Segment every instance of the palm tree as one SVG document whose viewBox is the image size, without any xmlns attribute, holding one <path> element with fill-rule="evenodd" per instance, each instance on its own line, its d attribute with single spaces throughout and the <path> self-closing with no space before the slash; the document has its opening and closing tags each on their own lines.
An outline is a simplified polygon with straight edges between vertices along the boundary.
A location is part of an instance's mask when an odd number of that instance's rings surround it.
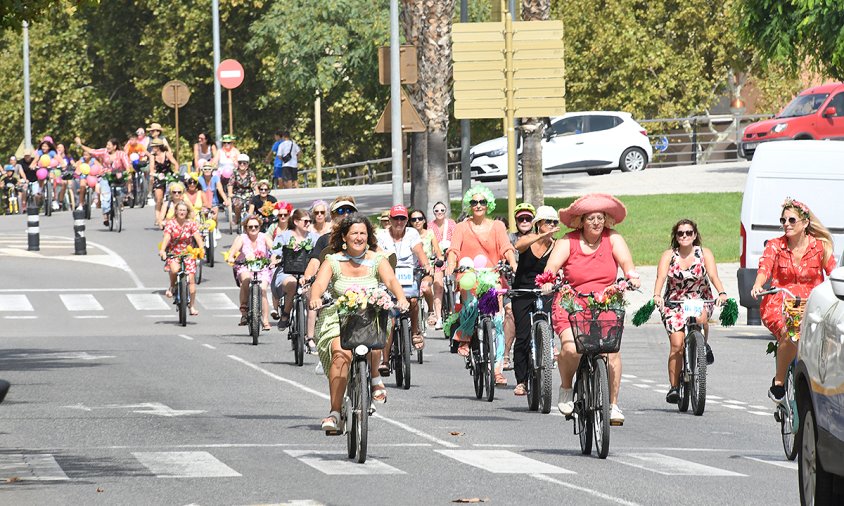
<svg viewBox="0 0 844 506">
<path fill-rule="evenodd" d="M 523 118 L 522 123 L 523 146 L 522 153 L 522 161 L 524 200 L 536 206 L 544 204 L 544 190 L 542 172 L 542 147 L 541 143 L 544 133 L 545 123 L 542 118 Z M 521 0 L 522 19 L 526 21 L 541 20 L 547 20 L 550 15 L 551 0 Z"/>
</svg>

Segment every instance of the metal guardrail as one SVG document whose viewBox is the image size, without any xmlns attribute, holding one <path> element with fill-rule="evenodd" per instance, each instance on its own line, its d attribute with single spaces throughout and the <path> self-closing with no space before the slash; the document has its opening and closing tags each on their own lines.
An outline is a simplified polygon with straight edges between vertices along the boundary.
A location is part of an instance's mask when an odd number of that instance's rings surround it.
<svg viewBox="0 0 844 506">
<path fill-rule="evenodd" d="M 741 159 L 738 149 L 744 127 L 751 123 L 772 117 L 774 114 L 735 115 L 731 114 L 713 115 L 707 114 L 687 117 L 645 119 L 637 121 L 648 131 L 648 137 L 654 149 L 654 156 L 647 166 L 659 167 L 702 164 Z M 392 180 L 391 157 L 358 162 L 322 167 L 323 186 L 346 186 L 364 184 L 388 183 Z M 460 147 L 447 150 L 448 180 L 461 179 Z M 315 186 L 316 170 L 311 168 L 298 171 L 303 178 L 302 187 Z M 409 169 L 405 170 L 404 181 L 410 181 Z M 408 155 L 406 167 L 410 166 Z"/>
</svg>

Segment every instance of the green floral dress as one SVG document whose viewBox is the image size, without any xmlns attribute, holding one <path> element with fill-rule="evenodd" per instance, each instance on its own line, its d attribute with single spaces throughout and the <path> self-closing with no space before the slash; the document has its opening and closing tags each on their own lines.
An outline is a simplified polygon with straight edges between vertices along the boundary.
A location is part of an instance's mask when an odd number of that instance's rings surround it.
<svg viewBox="0 0 844 506">
<path fill-rule="evenodd" d="M 366 288 L 376 288 L 380 282 L 378 275 L 378 266 L 385 257 L 382 253 L 376 253 L 372 260 L 364 260 L 362 264 L 371 263 L 368 274 L 360 277 L 347 276 L 342 274 L 340 264 L 350 260 L 343 254 L 328 254 L 325 259 L 332 268 L 332 276 L 329 290 L 333 298 L 337 299 L 350 286 L 356 285 Z M 340 335 L 340 323 L 336 303 L 320 310 L 318 319 L 316 323 L 316 332 L 318 336 L 317 349 L 324 372 L 327 376 L 330 368 L 331 360 L 331 342 Z"/>
</svg>

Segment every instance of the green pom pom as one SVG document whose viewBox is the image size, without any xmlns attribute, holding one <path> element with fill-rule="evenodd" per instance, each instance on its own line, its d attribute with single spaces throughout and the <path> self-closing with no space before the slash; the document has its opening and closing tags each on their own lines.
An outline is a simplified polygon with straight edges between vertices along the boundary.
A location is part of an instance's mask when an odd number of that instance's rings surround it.
<svg viewBox="0 0 844 506">
<path fill-rule="evenodd" d="M 738 306 L 734 298 L 729 298 L 725 303 L 722 309 L 719 317 L 721 325 L 725 327 L 729 327 L 735 325 L 738 318 Z"/>
<path fill-rule="evenodd" d="M 478 271 L 477 277 L 478 279 L 478 285 L 476 291 L 477 296 L 479 297 L 484 294 L 488 291 L 496 286 L 499 280 L 499 275 L 492 271 Z"/>
<path fill-rule="evenodd" d="M 451 327 L 459 320 L 460 314 L 459 312 L 455 312 L 450 315 L 445 321 L 443 325 L 444 329 L 444 333 L 447 337 L 451 335 Z"/>
<path fill-rule="evenodd" d="M 777 355 L 778 347 L 778 343 L 774 341 L 775 342 L 769 342 L 767 346 L 766 354 L 773 354 L 775 358 Z"/>
<path fill-rule="evenodd" d="M 655 304 L 653 300 L 647 301 L 647 303 L 637 310 L 632 320 L 633 325 L 637 327 L 647 322 L 653 312 L 655 308 Z"/>
</svg>

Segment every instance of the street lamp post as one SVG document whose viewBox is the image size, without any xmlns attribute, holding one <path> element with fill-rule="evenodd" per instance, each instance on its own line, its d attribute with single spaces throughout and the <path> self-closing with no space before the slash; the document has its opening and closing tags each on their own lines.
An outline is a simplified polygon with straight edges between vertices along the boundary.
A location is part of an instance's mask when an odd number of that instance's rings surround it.
<svg viewBox="0 0 844 506">
<path fill-rule="evenodd" d="M 23 70 L 24 92 L 24 149 L 31 149 L 31 120 L 30 97 L 29 52 L 28 22 L 23 20 Z"/>
<path fill-rule="evenodd" d="M 403 161 L 402 138 L 401 105 L 400 58 L 399 47 L 399 11 L 398 0 L 390 0 L 390 19 L 391 23 L 390 38 L 390 51 L 391 121 L 391 145 L 392 167 L 392 200 L 394 205 L 403 203 Z"/>
<path fill-rule="evenodd" d="M 218 0 L 212 0 L 212 20 L 213 42 L 213 62 L 214 66 L 212 71 L 214 76 L 214 99 L 215 121 L 215 139 L 218 149 L 221 147 L 222 125 L 221 90 L 221 85 L 216 75 L 220 62 L 219 4 Z"/>
</svg>

